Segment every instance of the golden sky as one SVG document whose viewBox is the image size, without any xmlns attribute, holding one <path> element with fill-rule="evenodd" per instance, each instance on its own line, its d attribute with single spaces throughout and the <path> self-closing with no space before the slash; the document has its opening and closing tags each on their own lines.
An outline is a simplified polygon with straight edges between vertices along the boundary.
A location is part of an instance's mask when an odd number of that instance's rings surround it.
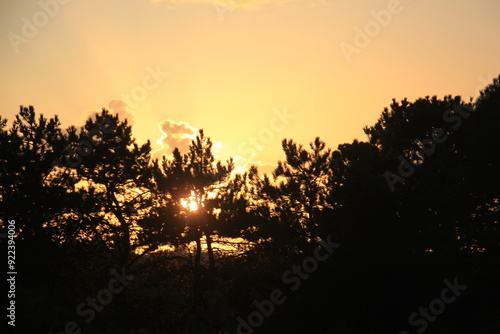
<svg viewBox="0 0 500 334">
<path fill-rule="evenodd" d="M 216 150 L 220 158 L 235 157 L 241 163 L 255 161 L 267 165 L 283 159 L 281 140 L 288 137 L 306 145 L 318 135 L 332 148 L 356 138 L 364 140 L 363 126 L 374 124 L 383 108 L 395 99 L 451 94 L 469 97 L 500 73 L 500 1 L 496 0 L 221 0 L 4 0 L 0 2 L 1 70 L 0 114 L 11 122 L 21 105 L 34 105 L 36 110 L 48 116 L 59 114 L 64 127 L 74 124 L 81 125 L 89 113 L 105 107 L 130 116 L 139 144 L 150 138 L 157 154 L 170 151 L 173 145 L 185 148 L 194 129 L 203 128 L 216 144 Z"/>
</svg>

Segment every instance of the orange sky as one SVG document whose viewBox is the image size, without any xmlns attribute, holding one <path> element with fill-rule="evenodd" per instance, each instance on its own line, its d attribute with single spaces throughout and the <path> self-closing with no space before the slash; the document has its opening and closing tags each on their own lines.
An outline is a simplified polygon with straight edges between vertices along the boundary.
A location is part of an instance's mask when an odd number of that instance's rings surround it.
<svg viewBox="0 0 500 334">
<path fill-rule="evenodd" d="M 32 105 L 47 116 L 59 115 L 65 127 L 71 124 L 81 125 L 88 114 L 103 107 L 111 107 L 132 118 L 134 133 L 140 144 L 149 138 L 159 153 L 168 152 L 174 144 L 184 148 L 193 129 L 203 128 L 216 144 L 219 158 L 234 156 L 241 164 L 256 160 L 266 165 L 283 159 L 280 142 L 286 137 L 306 144 L 318 135 L 332 148 L 356 138 L 364 140 L 363 126 L 373 124 L 392 98 L 398 99 L 447 94 L 471 96 L 500 72 L 500 2 L 496 0 L 467 1 L 463 0 L 356 0 L 166 0 L 63 0 L 19 1 L 7 0 L 0 3 L 0 30 L 2 34 L 0 60 L 2 68 L 0 101 L 1 115 L 12 121 L 21 104 Z"/>
</svg>

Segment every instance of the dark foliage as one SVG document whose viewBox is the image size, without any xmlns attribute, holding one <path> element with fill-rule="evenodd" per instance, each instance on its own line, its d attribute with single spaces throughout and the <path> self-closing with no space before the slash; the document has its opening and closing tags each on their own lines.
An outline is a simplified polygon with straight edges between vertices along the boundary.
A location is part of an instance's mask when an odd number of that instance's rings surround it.
<svg viewBox="0 0 500 334">
<path fill-rule="evenodd" d="M 0 209 L 3 234 L 7 233 L 8 221 L 16 220 L 17 305 L 17 328 L 23 333 L 64 333 L 72 320 L 83 333 L 226 333 L 304 333 L 417 333 L 500 333 L 500 132 L 500 76 L 474 101 L 464 102 L 461 97 L 426 97 L 413 101 L 393 101 L 373 126 L 364 127 L 369 140 L 342 144 L 333 151 L 318 137 L 305 147 L 288 138 L 282 141 L 284 157 L 271 175 L 261 174 L 254 165 L 243 174 L 235 174 L 233 160 L 222 163 L 214 158 L 211 140 L 200 130 L 187 153 L 174 149 L 172 159 L 152 160 L 150 143 L 137 145 L 130 124 L 105 110 L 89 118 L 82 129 L 71 127 L 63 131 L 57 116 L 49 119 L 36 114 L 33 107 L 22 107 L 11 126 L 0 116 Z M 420 307 L 435 308 L 448 280 L 468 286 L 441 313 L 415 325 Z M 325 242 L 337 248 L 326 260 L 318 261 L 318 250 L 326 254 Z M 268 305 L 277 290 L 282 291 L 283 303 Z M 199 209 L 190 211 L 185 203 L 188 197 Z M 317 266 L 305 273 L 314 256 Z M 242 319 L 251 325 L 242 330 Z"/>
</svg>

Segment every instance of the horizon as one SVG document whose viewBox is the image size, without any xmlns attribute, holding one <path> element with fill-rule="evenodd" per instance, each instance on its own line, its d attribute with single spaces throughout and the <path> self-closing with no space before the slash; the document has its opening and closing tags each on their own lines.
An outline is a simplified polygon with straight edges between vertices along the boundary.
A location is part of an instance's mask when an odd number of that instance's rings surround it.
<svg viewBox="0 0 500 334">
<path fill-rule="evenodd" d="M 500 173 L 500 70 L 500 0 L 435 0 L 0 0 L 0 62 L 2 66 L 0 107 L 0 243 L 4 258 L 3 333 L 84 334 L 309 334 L 414 334 L 500 334 Z"/>
<path fill-rule="evenodd" d="M 138 0 L 126 3 L 118 2 L 44 0 L 37 2 L 9 2 L 3 4 L 2 13 L 9 13 L 0 24 L 0 30 L 4 35 L 0 60 L 4 67 L 0 105 L 6 118 L 12 120 L 20 105 L 33 105 L 37 112 L 48 116 L 59 115 L 63 127 L 82 124 L 88 115 L 106 108 L 128 118 L 139 144 L 151 139 L 154 150 L 167 155 L 176 145 L 185 150 L 197 129 L 203 128 L 214 142 L 217 156 L 223 161 L 231 156 L 241 165 L 256 164 L 268 170 L 274 166 L 283 138 L 291 138 L 305 145 L 319 135 L 332 148 L 355 139 L 366 141 L 363 127 L 374 123 L 393 98 L 414 100 L 427 95 L 477 97 L 478 88 L 486 86 L 500 71 L 500 44 L 496 42 L 500 24 L 495 15 L 500 9 L 500 3 L 492 0 L 475 3 L 471 1 L 381 1 L 361 2 L 313 0 L 281 1 L 249 1 L 223 0 L 211 2 L 201 0 L 181 1 Z M 238 131 L 226 131 L 237 120 L 246 125 Z M 284 121 L 275 122 L 276 111 L 291 115 Z"/>
</svg>

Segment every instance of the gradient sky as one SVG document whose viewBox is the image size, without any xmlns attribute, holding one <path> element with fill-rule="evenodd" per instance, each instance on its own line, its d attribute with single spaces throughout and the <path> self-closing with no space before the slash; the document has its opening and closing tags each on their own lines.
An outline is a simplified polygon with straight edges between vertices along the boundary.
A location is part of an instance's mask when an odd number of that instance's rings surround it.
<svg viewBox="0 0 500 334">
<path fill-rule="evenodd" d="M 286 136 L 306 145 L 318 135 L 332 148 L 356 138 L 366 140 L 362 127 L 375 123 L 384 107 L 394 98 L 453 95 L 472 96 L 500 73 L 500 0 L 405 0 L 400 2 L 392 0 L 167 0 L 59 0 L 26 1 L 2 0 L 0 6 L 1 54 L 0 99 L 1 115 L 12 121 L 20 105 L 34 105 L 37 112 L 48 116 L 59 115 L 64 127 L 74 124 L 81 125 L 88 114 L 106 107 L 130 116 L 138 143 L 151 139 L 157 154 L 170 151 L 173 145 L 185 147 L 193 130 L 203 128 L 216 144 L 219 158 L 236 157 L 239 162 L 259 161 L 263 166 L 284 159 L 280 142 Z M 348 44 L 358 49 L 348 57 L 341 49 Z M 366 40 L 356 35 L 367 27 L 371 36 Z M 276 118 L 276 112 L 294 115 L 284 121 Z M 381 23 L 377 23 L 373 12 L 380 13 Z M 141 99 L 126 98 L 134 91 Z M 43 4 L 47 4 L 52 17 L 44 12 Z M 160 72 L 155 82 L 150 72 Z M 257 144 L 248 140 L 250 136 L 257 136 Z"/>
</svg>

